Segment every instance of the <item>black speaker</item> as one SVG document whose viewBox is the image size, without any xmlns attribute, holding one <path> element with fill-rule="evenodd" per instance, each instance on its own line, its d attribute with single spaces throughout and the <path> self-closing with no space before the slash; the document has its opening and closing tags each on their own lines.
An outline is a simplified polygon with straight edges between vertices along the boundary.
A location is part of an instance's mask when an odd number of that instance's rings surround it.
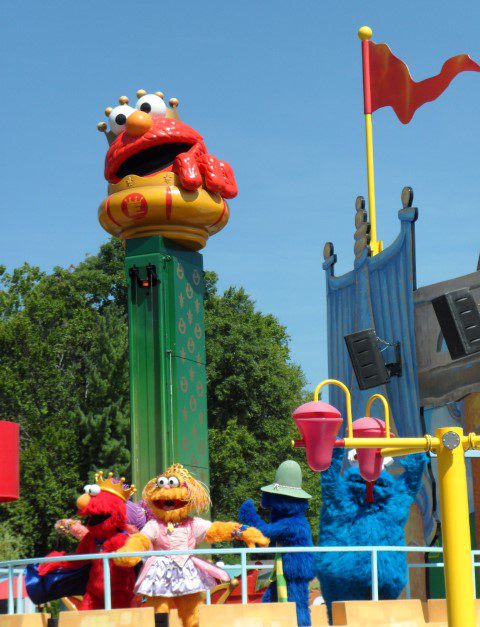
<svg viewBox="0 0 480 627">
<path fill-rule="evenodd" d="M 434 309 L 451 358 L 455 360 L 480 351 L 480 314 L 472 294 L 468 288 L 464 288 L 447 293 L 432 300 L 432 305 Z"/>
<path fill-rule="evenodd" d="M 345 340 L 350 358 L 355 374 L 359 388 L 363 390 L 382 385 L 389 381 L 390 374 L 378 345 L 378 341 L 374 329 L 368 329 L 345 336 Z"/>
</svg>

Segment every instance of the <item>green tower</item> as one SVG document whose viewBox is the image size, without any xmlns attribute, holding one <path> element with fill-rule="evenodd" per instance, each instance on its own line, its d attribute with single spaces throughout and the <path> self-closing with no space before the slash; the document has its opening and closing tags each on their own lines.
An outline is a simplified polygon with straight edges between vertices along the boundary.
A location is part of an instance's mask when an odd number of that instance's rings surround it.
<svg viewBox="0 0 480 627">
<path fill-rule="evenodd" d="M 144 486 L 148 480 L 173 463 L 178 462 L 192 469 L 198 478 L 208 484 L 208 440 L 203 296 L 204 292 L 203 261 L 201 254 L 185 250 L 158 235 L 127 240 L 125 263 L 128 285 L 130 371 L 132 472 L 136 484 Z"/>
<path fill-rule="evenodd" d="M 105 109 L 110 125 L 101 122 L 98 127 L 106 136 L 110 146 L 105 159 L 105 177 L 108 182 L 108 196 L 100 205 L 98 215 L 102 228 L 125 242 L 125 265 L 128 287 L 129 340 L 131 401 L 131 443 L 132 479 L 140 491 L 150 479 L 173 463 L 181 463 L 208 485 L 209 479 L 204 320 L 204 282 L 202 256 L 198 251 L 206 245 L 208 238 L 222 229 L 228 222 L 229 212 L 225 198 L 233 198 L 237 192 L 233 171 L 227 163 L 209 154 L 199 133 L 179 119 L 177 99 L 171 99 L 167 108 L 159 91 L 151 95 L 140 89 L 135 109 L 124 95 L 119 100 L 119 106 Z"/>
</svg>

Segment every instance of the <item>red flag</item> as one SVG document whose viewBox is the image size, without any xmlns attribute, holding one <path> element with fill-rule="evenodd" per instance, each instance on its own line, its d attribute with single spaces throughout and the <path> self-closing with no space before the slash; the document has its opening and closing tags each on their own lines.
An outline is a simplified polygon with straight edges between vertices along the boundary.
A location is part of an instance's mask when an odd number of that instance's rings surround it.
<svg viewBox="0 0 480 627">
<path fill-rule="evenodd" d="M 480 66 L 466 54 L 458 55 L 447 60 L 438 75 L 419 82 L 413 80 L 406 64 L 394 55 L 386 44 L 377 44 L 372 41 L 363 41 L 364 85 L 364 97 L 365 113 L 372 113 L 378 109 L 387 106 L 391 106 L 402 123 L 407 124 L 412 118 L 416 110 L 424 104 L 438 98 L 459 72 L 468 71 L 480 72 Z"/>
</svg>

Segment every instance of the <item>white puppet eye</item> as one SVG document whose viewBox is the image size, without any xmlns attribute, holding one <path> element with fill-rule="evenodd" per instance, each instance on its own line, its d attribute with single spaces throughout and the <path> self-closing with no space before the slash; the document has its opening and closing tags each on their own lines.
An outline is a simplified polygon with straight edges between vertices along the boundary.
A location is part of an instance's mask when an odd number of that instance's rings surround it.
<svg viewBox="0 0 480 627">
<path fill-rule="evenodd" d="M 146 94 L 139 99 L 136 104 L 136 108 L 154 117 L 156 116 L 165 117 L 167 108 L 162 98 L 154 94 Z"/>
<path fill-rule="evenodd" d="M 166 487 L 168 484 L 169 486 L 169 481 L 167 477 L 163 476 L 159 476 L 156 481 L 156 485 L 159 487 Z"/>
<path fill-rule="evenodd" d="M 127 104 L 116 106 L 109 114 L 109 119 L 110 129 L 113 133 L 117 135 L 121 133 L 125 128 L 126 122 L 128 118 L 135 110 Z"/>
<path fill-rule="evenodd" d="M 88 484 L 84 486 L 84 492 L 89 495 L 94 496 L 98 495 L 100 492 L 100 487 L 96 484 Z"/>
<path fill-rule="evenodd" d="M 168 479 L 169 486 L 172 487 L 178 487 L 180 483 L 177 477 L 173 476 Z"/>
</svg>

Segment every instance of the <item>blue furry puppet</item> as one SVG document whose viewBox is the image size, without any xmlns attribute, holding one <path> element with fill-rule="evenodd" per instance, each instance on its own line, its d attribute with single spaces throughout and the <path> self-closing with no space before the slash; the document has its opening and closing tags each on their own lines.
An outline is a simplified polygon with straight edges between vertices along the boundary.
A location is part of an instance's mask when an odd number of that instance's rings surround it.
<svg viewBox="0 0 480 627">
<path fill-rule="evenodd" d="M 366 502 L 366 483 L 360 475 L 358 467 L 350 468 L 341 476 L 343 449 L 335 449 L 331 466 L 322 473 L 322 504 L 319 539 L 319 546 L 391 545 L 400 546 L 405 544 L 404 528 L 407 522 L 411 506 L 421 486 L 422 477 L 428 458 L 424 453 L 407 456 L 400 461 L 405 471 L 396 478 L 383 470 L 373 488 L 373 503 Z M 344 553 L 320 553 L 315 558 L 318 577 L 321 585 L 321 590 L 330 614 L 332 601 L 371 599 L 371 562 L 369 553 Z M 397 599 L 407 582 L 407 564 L 406 553 L 385 552 L 378 554 L 379 597 L 383 599 Z"/>
<path fill-rule="evenodd" d="M 295 461 L 287 460 L 281 464 L 277 470 L 274 483 L 262 488 L 261 507 L 270 510 L 270 523 L 265 523 L 257 512 L 251 499 L 246 500 L 239 509 L 238 518 L 244 525 L 253 525 L 278 546 L 313 546 L 311 529 L 305 515 L 311 496 L 302 489 L 302 474 L 300 466 Z M 311 625 L 309 605 L 309 581 L 315 577 L 312 553 L 282 553 L 283 571 L 287 586 L 288 601 L 296 603 L 298 625 L 303 627 Z M 262 598 L 262 602 L 278 602 L 276 582 L 272 582 Z"/>
</svg>

